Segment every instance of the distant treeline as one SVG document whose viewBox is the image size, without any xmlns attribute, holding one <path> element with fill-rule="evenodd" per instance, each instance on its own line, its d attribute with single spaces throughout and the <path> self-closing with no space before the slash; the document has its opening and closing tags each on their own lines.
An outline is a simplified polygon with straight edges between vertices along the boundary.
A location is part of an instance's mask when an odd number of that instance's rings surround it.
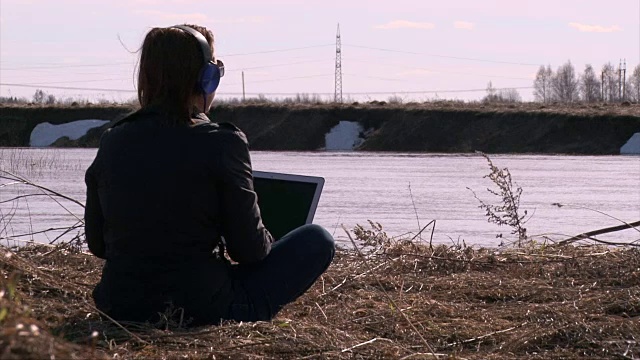
<svg viewBox="0 0 640 360">
<path fill-rule="evenodd" d="M 640 101 L 640 65 L 636 66 L 632 73 L 627 74 L 626 64 L 620 64 L 617 69 L 610 62 L 603 65 L 599 73 L 589 63 L 585 67 L 583 73 L 578 75 L 571 61 L 567 61 L 554 72 L 550 65 L 540 67 L 533 84 L 534 88 L 534 94 L 536 101 L 544 103 L 559 102 L 564 103 L 587 102 L 585 103 L 605 102 Z"/>
<path fill-rule="evenodd" d="M 577 73 L 571 61 L 567 61 L 554 72 L 551 65 L 540 66 L 533 84 L 535 101 L 543 104 L 560 103 L 566 104 L 577 103 L 596 103 L 601 102 L 610 103 L 627 101 L 632 102 L 640 102 L 640 63 L 632 72 L 627 73 L 626 65 L 620 64 L 617 69 L 610 63 L 604 64 L 598 74 L 591 64 L 586 65 L 582 74 Z M 483 103 L 522 103 L 521 97 L 516 89 L 495 89 L 490 81 L 486 90 L 486 94 L 482 100 Z"/>
</svg>

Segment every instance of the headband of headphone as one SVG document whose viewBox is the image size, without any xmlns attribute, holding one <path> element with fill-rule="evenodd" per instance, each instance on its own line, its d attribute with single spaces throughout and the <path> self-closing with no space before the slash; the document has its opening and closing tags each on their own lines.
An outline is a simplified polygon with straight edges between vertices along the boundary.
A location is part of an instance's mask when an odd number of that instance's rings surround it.
<svg viewBox="0 0 640 360">
<path fill-rule="evenodd" d="M 176 25 L 171 28 L 178 28 L 190 34 L 195 37 L 199 44 L 202 52 L 204 65 L 200 71 L 198 81 L 198 87 L 204 94 L 211 94 L 216 90 L 220 82 L 220 79 L 222 75 L 219 67 L 213 61 L 210 45 L 203 34 L 196 30 L 188 26 L 182 25 Z"/>
</svg>

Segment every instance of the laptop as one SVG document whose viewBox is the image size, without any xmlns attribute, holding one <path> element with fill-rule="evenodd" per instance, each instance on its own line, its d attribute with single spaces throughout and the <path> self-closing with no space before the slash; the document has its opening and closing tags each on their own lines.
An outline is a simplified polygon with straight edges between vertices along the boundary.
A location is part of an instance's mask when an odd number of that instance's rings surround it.
<svg viewBox="0 0 640 360">
<path fill-rule="evenodd" d="M 281 238 L 289 232 L 303 225 L 312 223 L 324 184 L 324 178 L 271 172 L 253 171 L 254 181 L 254 189 L 258 197 L 258 201 L 264 225 L 276 240 Z"/>
</svg>

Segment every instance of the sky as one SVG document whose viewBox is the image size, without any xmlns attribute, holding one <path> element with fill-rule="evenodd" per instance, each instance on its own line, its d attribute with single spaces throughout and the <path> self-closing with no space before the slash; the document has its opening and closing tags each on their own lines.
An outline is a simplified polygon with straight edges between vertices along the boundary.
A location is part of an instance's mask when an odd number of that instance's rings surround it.
<svg viewBox="0 0 640 360">
<path fill-rule="evenodd" d="M 217 92 L 220 98 L 242 98 L 242 72 L 247 97 L 281 98 L 298 94 L 317 94 L 327 99 L 333 98 L 335 88 L 336 32 L 339 23 L 341 36 L 342 90 L 346 101 L 384 100 L 395 95 L 409 102 L 442 99 L 479 100 L 490 81 L 494 88 L 517 88 L 524 100 L 532 100 L 533 79 L 540 65 L 550 65 L 554 70 L 569 60 L 581 74 L 587 63 L 597 70 L 609 61 L 617 68 L 621 59 L 626 59 L 628 74 L 640 63 L 640 0 L 453 0 L 443 1 L 421 0 L 366 1 L 356 0 L 247 0 L 221 1 L 185 0 L 0 0 L 0 96 L 32 97 L 37 88 L 61 98 L 96 99 L 123 101 L 136 97 L 135 68 L 143 38 L 151 28 L 190 23 L 206 26 L 214 32 L 216 56 L 224 61 L 227 72 Z"/>
</svg>

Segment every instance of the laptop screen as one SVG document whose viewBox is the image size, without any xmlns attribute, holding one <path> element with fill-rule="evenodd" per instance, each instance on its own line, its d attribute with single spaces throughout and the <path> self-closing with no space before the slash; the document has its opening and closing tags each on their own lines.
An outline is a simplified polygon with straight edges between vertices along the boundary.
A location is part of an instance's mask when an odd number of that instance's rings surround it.
<svg viewBox="0 0 640 360">
<path fill-rule="evenodd" d="M 319 178 L 285 174 L 254 172 L 254 188 L 258 196 L 258 201 L 264 225 L 275 239 L 279 239 L 291 231 L 302 225 L 312 222 L 323 185 L 323 179 Z"/>
</svg>

